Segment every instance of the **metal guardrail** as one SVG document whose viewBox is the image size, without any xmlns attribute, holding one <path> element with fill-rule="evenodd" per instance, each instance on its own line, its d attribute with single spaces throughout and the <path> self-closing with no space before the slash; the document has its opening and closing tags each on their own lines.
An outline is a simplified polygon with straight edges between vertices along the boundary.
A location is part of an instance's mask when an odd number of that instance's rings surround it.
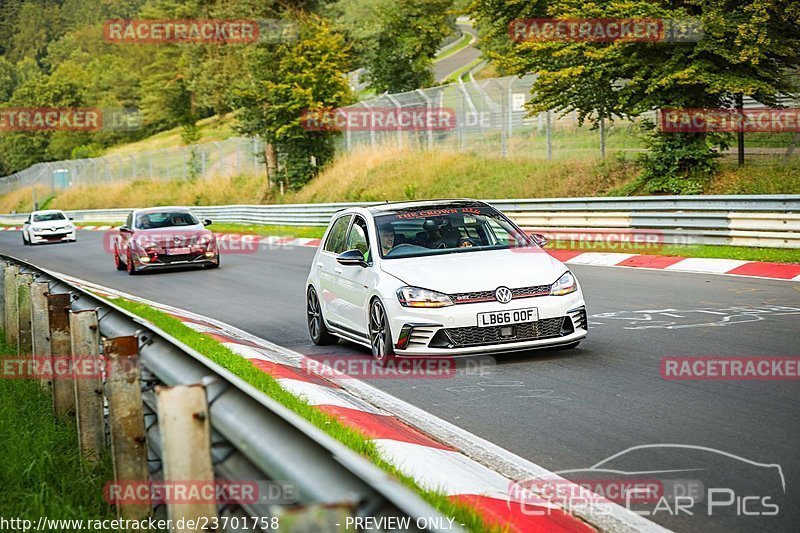
<svg viewBox="0 0 800 533">
<path fill-rule="evenodd" d="M 418 518 L 433 529 L 441 515 L 417 495 L 374 465 L 278 402 L 268 397 L 240 378 L 144 320 L 36 266 L 8 255 L 0 254 L 0 264 L 15 265 L 24 278 L 12 271 L 14 283 L 46 282 L 48 295 L 69 295 L 71 315 L 83 311 L 95 311 L 101 340 L 134 336 L 137 340 L 142 379 L 150 384 L 143 393 L 144 411 L 158 417 L 153 386 L 202 385 L 206 390 L 212 442 L 211 453 L 215 480 L 279 481 L 293 484 L 296 489 L 297 504 L 261 500 L 221 507 L 219 516 L 272 517 L 308 506 L 325 507 L 344 506 L 355 517 L 410 517 L 410 531 L 424 531 L 416 526 Z M 146 430 L 149 455 L 157 463 L 163 456 L 159 423 L 152 423 Z M 298 529 L 293 531 L 337 531 L 341 528 L 319 529 L 316 525 L 310 529 Z M 18 293 L 3 286 L 0 290 L 0 297 Z M 21 346 L 23 334 L 21 328 L 16 331 L 17 346 Z M 14 314 L 23 309 L 15 302 L 10 308 Z M 7 285 L 4 274 L 0 279 L 0 285 Z"/>
<path fill-rule="evenodd" d="M 501 199 L 488 201 L 527 229 L 536 230 L 552 236 L 577 240 L 602 233 L 649 235 L 655 242 L 666 244 L 700 244 L 794 248 L 800 248 L 800 195 L 709 196 L 613 197 L 541 199 Z M 375 202 L 348 203 L 204 206 L 192 208 L 198 216 L 219 222 L 287 226 L 325 226 L 336 211 L 349 207 L 375 205 Z M 68 211 L 76 222 L 123 222 L 130 209 Z M 18 225 L 24 221 L 26 214 L 0 215 L 0 223 Z"/>
</svg>

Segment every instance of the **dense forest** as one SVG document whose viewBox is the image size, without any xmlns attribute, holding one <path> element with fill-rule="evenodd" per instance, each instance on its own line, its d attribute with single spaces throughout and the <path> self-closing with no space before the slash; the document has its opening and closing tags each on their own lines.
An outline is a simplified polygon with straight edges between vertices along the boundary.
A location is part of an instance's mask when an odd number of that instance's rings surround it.
<svg viewBox="0 0 800 533">
<path fill-rule="evenodd" d="M 41 161 L 95 156 L 111 145 L 135 140 L 166 129 L 181 127 L 186 144 L 196 140 L 198 119 L 234 112 L 239 133 L 261 136 L 285 163 L 287 185 L 298 185 L 312 177 L 320 163 L 326 161 L 332 154 L 331 132 L 307 132 L 298 125 L 303 111 L 315 107 L 336 107 L 354 102 L 346 74 L 363 66 L 370 71 L 369 84 L 377 90 L 404 91 L 432 85 L 431 63 L 441 43 L 454 31 L 455 13 L 453 0 L 340 0 L 336 1 L 230 0 L 4 0 L 0 5 L 0 107 L 17 109 L 34 107 L 91 108 L 135 113 L 135 128 L 101 128 L 96 131 L 0 131 L 0 175 L 9 174 Z M 107 25 L 114 20 L 254 20 L 260 29 L 259 38 L 251 42 L 118 42 L 108 39 Z"/>
</svg>

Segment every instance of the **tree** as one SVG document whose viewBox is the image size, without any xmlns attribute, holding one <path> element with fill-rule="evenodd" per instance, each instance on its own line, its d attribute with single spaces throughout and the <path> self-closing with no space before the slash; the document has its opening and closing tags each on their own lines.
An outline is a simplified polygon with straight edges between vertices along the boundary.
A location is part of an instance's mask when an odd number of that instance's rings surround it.
<svg viewBox="0 0 800 533">
<path fill-rule="evenodd" d="M 237 111 L 238 131 L 247 135 L 261 137 L 266 144 L 274 146 L 282 164 L 281 177 L 290 188 L 298 188 L 312 179 L 333 156 L 335 132 L 311 131 L 303 127 L 302 117 L 306 111 L 340 107 L 353 102 L 346 76 L 349 64 L 344 38 L 333 30 L 325 20 L 314 14 L 298 14 L 299 32 L 296 39 L 276 43 L 262 42 L 245 50 L 245 78 L 239 82 L 232 92 L 232 105 Z"/>
<path fill-rule="evenodd" d="M 371 88 L 377 93 L 388 92 L 403 92 L 431 86 L 435 83 L 432 71 L 432 62 L 443 40 L 454 31 L 454 17 L 451 11 L 453 0 L 399 0 L 387 4 L 379 3 L 376 7 L 376 14 L 380 24 L 376 37 L 371 36 L 375 44 L 364 46 L 366 57 L 367 78 Z"/>
<path fill-rule="evenodd" d="M 510 3 L 503 0 L 485 0 L 473 3 L 471 10 L 475 18 L 487 28 L 483 38 L 488 55 L 513 74 L 536 72 L 538 77 L 532 88 L 531 112 L 535 113 L 551 109 L 563 113 L 576 111 L 581 122 L 587 121 L 596 126 L 600 120 L 616 116 L 636 117 L 649 110 L 664 108 L 732 108 L 737 94 L 746 95 L 766 105 L 775 105 L 777 96 L 792 90 L 789 72 L 800 67 L 800 5 L 791 0 L 749 0 L 738 2 L 719 0 L 650 1 L 632 0 L 628 2 L 569 0 Z M 608 42 L 512 41 L 509 36 L 509 22 L 532 18 L 616 18 L 697 19 L 705 34 L 698 42 L 657 43 L 621 41 Z M 715 170 L 713 161 L 718 149 L 726 146 L 731 136 L 697 133 L 670 133 L 656 132 L 649 136 L 653 153 L 644 160 L 644 178 L 651 192 L 691 192 Z M 658 175 L 670 168 L 671 176 Z"/>
</svg>

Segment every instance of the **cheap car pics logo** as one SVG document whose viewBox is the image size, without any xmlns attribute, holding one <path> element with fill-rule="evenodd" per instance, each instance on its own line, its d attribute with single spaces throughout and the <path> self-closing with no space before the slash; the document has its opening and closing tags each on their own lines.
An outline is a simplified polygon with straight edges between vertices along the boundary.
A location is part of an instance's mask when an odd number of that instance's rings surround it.
<svg viewBox="0 0 800 533">
<path fill-rule="evenodd" d="M 421 106 L 401 108 L 396 107 L 376 108 L 354 107 L 349 108 L 308 110 L 301 115 L 300 120 L 301 127 L 309 131 L 446 131 L 455 129 L 457 120 L 456 112 L 451 108 Z"/>
<path fill-rule="evenodd" d="M 697 514 L 712 516 L 730 515 L 739 516 L 775 516 L 780 512 L 779 500 L 786 495 L 785 480 L 780 465 L 761 463 L 723 451 L 701 446 L 674 444 L 651 444 L 631 447 L 611 456 L 588 468 L 556 471 L 554 476 L 513 482 L 509 486 L 509 505 L 519 506 L 521 513 L 529 515 L 544 515 L 552 511 L 554 503 L 568 512 L 591 509 L 598 513 L 610 513 L 614 507 L 620 505 L 642 516 L 693 516 Z M 712 464 L 721 470 L 714 472 Z"/>
<path fill-rule="evenodd" d="M 511 39 L 518 42 L 550 42 L 554 41 L 569 42 L 645 42 L 650 43 L 695 42 L 701 40 L 703 36 L 702 25 L 698 20 L 692 19 L 619 18 L 593 19 L 589 18 L 573 19 L 531 18 L 533 19 L 515 19 L 510 22 L 508 28 Z"/>
<path fill-rule="evenodd" d="M 0 131 L 85 131 L 133 131 L 141 128 L 141 117 L 138 110 L 125 108 L 111 108 L 107 109 L 67 107 L 58 108 L 54 107 L 9 107 L 0 109 Z"/>
<path fill-rule="evenodd" d="M 497 364 L 495 359 L 488 356 L 474 356 L 458 358 L 452 356 L 432 357 L 400 357 L 384 362 L 376 361 L 373 356 L 360 355 L 336 355 L 306 356 L 301 363 L 301 371 L 306 374 L 325 378 L 344 379 L 444 379 L 454 378 L 457 374 L 469 374 L 480 375 Z"/>
<path fill-rule="evenodd" d="M 160 255 L 169 255 L 177 253 L 196 253 L 205 252 L 214 255 L 214 250 L 218 250 L 220 254 L 253 254 L 259 252 L 261 236 L 253 235 L 214 234 L 215 239 L 203 239 L 203 234 L 196 231 L 182 230 L 174 230 L 148 231 L 144 233 L 137 232 L 129 242 L 129 246 L 134 247 L 139 253 L 146 253 L 152 258 L 156 258 Z M 103 246 L 105 251 L 110 254 L 114 254 L 116 250 L 120 251 L 123 243 L 118 229 L 104 231 L 103 238 Z"/>
</svg>

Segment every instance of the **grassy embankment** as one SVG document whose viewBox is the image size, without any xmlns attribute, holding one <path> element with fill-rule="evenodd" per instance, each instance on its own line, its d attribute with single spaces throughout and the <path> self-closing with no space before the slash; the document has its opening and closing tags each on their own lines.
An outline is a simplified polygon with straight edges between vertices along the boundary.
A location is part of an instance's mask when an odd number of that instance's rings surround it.
<svg viewBox="0 0 800 533">
<path fill-rule="evenodd" d="M 115 304 L 149 321 L 159 328 L 202 354 L 246 381 L 262 392 L 298 414 L 316 426 L 397 478 L 405 485 L 418 493 L 434 507 L 446 516 L 455 518 L 457 523 L 464 525 L 469 531 L 499 533 L 506 529 L 495 525 L 487 525 L 481 516 L 474 510 L 462 504 L 454 502 L 445 495 L 429 488 L 422 488 L 411 478 L 403 474 L 381 456 L 375 444 L 361 433 L 283 389 L 274 378 L 255 366 L 251 361 L 232 351 L 209 336 L 198 332 L 186 326 L 179 320 L 147 305 L 119 298 L 110 300 Z"/>
<path fill-rule="evenodd" d="M 116 517 L 114 511 L 103 499 L 103 486 L 113 478 L 110 458 L 106 456 L 102 461 L 94 465 L 83 462 L 79 453 L 76 427 L 74 421 L 54 420 L 51 396 L 42 390 L 37 381 L 20 379 L 0 379 L 0 446 L 3 456 L 0 472 L 0 514 L 7 519 L 14 517 L 30 520 L 35 524 L 41 516 L 53 519 L 108 519 Z M 6 343 L 0 330 L 0 360 L 17 355 Z"/>
</svg>

